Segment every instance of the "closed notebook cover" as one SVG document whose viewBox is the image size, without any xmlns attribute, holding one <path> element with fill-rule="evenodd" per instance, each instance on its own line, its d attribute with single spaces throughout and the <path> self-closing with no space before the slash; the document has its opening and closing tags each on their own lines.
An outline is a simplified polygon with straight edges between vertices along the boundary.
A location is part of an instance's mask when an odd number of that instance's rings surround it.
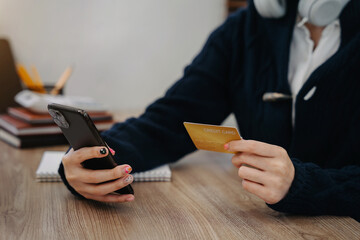
<svg viewBox="0 0 360 240">
<path fill-rule="evenodd" d="M 52 181 L 61 181 L 61 179 L 57 171 L 61 162 L 63 156 L 64 156 L 65 152 L 59 151 L 45 151 L 43 155 L 38 168 L 36 172 L 36 180 L 39 181 L 47 181 L 45 182 Z"/>
<path fill-rule="evenodd" d="M 0 115 L 0 127 L 1 127 L 14 134 L 15 135 L 25 135 L 48 134 L 52 134 L 61 133 L 61 130 L 55 123 L 51 124 L 43 124 L 33 125 L 26 122 L 13 117 L 7 114 L 4 114 Z M 99 121 L 95 123 L 96 126 L 99 131 L 108 130 L 114 123 L 113 119 L 108 121 Z"/>
<path fill-rule="evenodd" d="M 42 158 L 38 168 L 36 172 L 37 181 L 43 182 L 54 181 L 62 181 L 58 173 L 58 169 L 61 162 L 62 157 L 64 156 L 65 152 L 57 151 L 45 151 Z M 171 170 L 169 165 L 164 165 L 147 171 L 141 172 L 133 173 L 134 180 L 139 182 L 144 181 L 159 181 L 164 182 L 171 181 Z"/>
<path fill-rule="evenodd" d="M 0 113 L 5 113 L 8 106 L 19 106 L 15 103 L 14 98 L 15 95 L 22 90 L 21 84 L 18 76 L 16 70 L 11 50 L 8 41 L 4 39 L 0 39 L 0 87 L 0 103 Z"/>
<path fill-rule="evenodd" d="M 171 181 L 171 175 L 172 175 L 170 167 L 166 164 L 147 171 L 133 173 L 134 181 L 142 182 L 151 181 Z"/>
<path fill-rule="evenodd" d="M 8 114 L 12 116 L 13 117 L 20 119 L 28 123 L 33 124 L 52 124 L 53 120 L 49 113 L 43 114 L 35 113 L 23 107 L 9 107 L 8 110 Z M 90 118 L 94 121 L 102 121 L 111 120 L 113 119 L 112 115 L 108 112 L 90 112 L 89 114 Z"/>
</svg>

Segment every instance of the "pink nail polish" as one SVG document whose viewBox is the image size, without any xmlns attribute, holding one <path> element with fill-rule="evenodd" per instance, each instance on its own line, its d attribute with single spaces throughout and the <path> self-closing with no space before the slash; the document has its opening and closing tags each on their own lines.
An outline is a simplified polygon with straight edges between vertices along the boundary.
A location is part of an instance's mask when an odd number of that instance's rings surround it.
<svg viewBox="0 0 360 240">
<path fill-rule="evenodd" d="M 226 145 L 225 143 L 224 148 L 226 151 L 229 147 L 229 145 L 227 144 Z"/>
<path fill-rule="evenodd" d="M 127 198 L 126 201 L 133 201 L 134 200 L 134 196 L 131 196 Z"/>
<path fill-rule="evenodd" d="M 111 148 L 109 146 L 109 149 L 112 155 L 115 155 L 115 151 Z"/>
</svg>

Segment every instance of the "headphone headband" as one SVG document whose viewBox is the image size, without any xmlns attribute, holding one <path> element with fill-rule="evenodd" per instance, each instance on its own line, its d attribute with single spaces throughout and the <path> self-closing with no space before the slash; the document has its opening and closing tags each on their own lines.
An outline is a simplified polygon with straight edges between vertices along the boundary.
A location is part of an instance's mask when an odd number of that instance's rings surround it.
<svg viewBox="0 0 360 240">
<path fill-rule="evenodd" d="M 255 7 L 260 15 L 265 18 L 280 18 L 285 15 L 286 5 L 286 0 L 254 0 L 254 3 Z"/>
<path fill-rule="evenodd" d="M 298 7 L 299 14 L 309 22 L 315 25 L 320 26 L 325 26 L 329 24 L 337 18 L 340 14 L 342 10 L 350 0 L 300 0 Z M 254 0 L 254 4 L 256 9 L 261 16 L 265 18 L 280 18 L 284 16 L 286 12 L 286 0 Z"/>
</svg>

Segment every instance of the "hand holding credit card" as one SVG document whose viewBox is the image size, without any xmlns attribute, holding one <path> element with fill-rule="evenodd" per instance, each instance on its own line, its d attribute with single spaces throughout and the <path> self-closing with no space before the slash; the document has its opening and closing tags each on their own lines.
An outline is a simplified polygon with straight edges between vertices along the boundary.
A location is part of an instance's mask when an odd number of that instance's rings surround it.
<svg viewBox="0 0 360 240">
<path fill-rule="evenodd" d="M 242 139 L 238 131 L 235 127 L 228 127 L 212 125 L 195 123 L 188 122 L 184 122 L 184 125 L 189 135 L 197 149 L 226 153 L 234 153 L 224 149 L 224 144 L 225 144 L 231 141 L 238 140 Z"/>
</svg>

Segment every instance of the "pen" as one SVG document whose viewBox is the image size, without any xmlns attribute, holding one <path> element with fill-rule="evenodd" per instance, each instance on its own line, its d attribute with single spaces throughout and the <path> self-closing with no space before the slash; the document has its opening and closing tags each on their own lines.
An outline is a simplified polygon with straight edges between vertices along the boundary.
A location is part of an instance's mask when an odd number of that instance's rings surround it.
<svg viewBox="0 0 360 240">
<path fill-rule="evenodd" d="M 31 89 L 35 84 L 34 85 L 33 81 L 30 76 L 27 72 L 24 66 L 20 64 L 18 64 L 17 67 L 17 71 L 20 78 L 26 87 Z"/>
<path fill-rule="evenodd" d="M 34 91 L 42 93 L 46 93 L 46 92 L 41 82 L 40 84 L 36 81 L 34 81 L 28 73 L 25 67 L 21 64 L 17 64 L 17 68 L 18 74 L 20 78 L 26 87 L 31 90 Z"/>
<path fill-rule="evenodd" d="M 59 94 L 59 92 L 64 86 L 66 82 L 69 78 L 72 72 L 72 68 L 70 67 L 68 67 L 63 73 L 57 82 L 54 87 L 51 91 L 50 94 L 55 95 Z"/>
<path fill-rule="evenodd" d="M 34 83 L 36 84 L 36 88 L 37 88 L 39 92 L 44 93 L 46 93 L 46 91 L 44 87 L 43 83 L 39 74 L 35 66 L 32 66 L 31 68 L 34 79 Z"/>
</svg>

